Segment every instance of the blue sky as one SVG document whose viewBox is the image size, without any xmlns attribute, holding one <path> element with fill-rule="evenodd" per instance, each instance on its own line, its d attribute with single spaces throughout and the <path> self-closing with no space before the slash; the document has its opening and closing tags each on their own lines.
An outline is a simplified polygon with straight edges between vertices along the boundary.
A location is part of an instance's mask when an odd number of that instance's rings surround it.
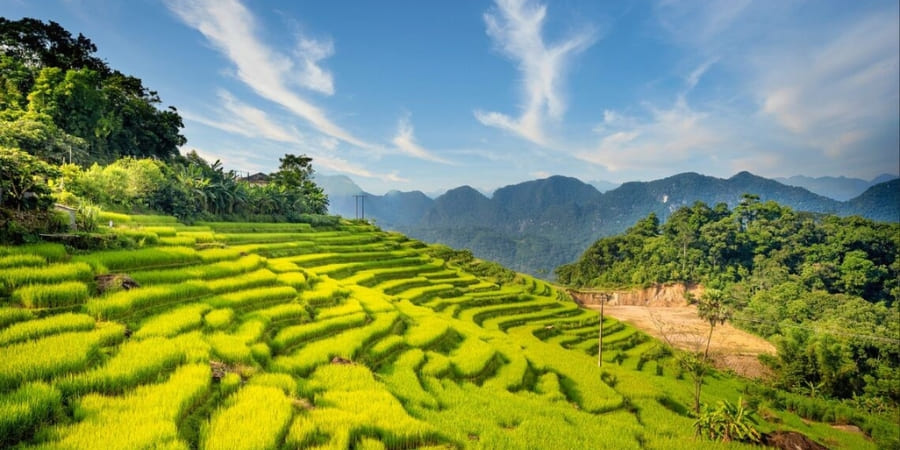
<svg viewBox="0 0 900 450">
<path fill-rule="evenodd" d="M 0 0 L 0 14 L 14 20 L 25 16 L 54 21 L 93 40 L 111 66 L 141 78 L 185 117 L 186 147 L 239 171 L 273 171 L 284 153 L 308 153 L 321 173 L 348 175 L 373 194 L 393 189 L 431 192 L 466 184 L 485 190 L 555 174 L 618 182 L 655 179 L 686 171 L 726 177 L 744 169 L 768 177 L 842 175 L 866 178 L 900 171 L 900 14 L 897 1 L 658 1 L 624 2 L 587 0 L 533 1 L 347 1 L 131 0 Z"/>
</svg>

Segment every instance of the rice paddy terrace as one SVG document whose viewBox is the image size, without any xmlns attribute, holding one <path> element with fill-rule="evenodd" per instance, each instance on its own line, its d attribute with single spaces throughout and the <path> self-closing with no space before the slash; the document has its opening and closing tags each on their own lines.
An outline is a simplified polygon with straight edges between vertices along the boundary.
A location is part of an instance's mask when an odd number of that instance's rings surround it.
<svg viewBox="0 0 900 450">
<path fill-rule="evenodd" d="M 429 255 L 429 246 L 398 234 L 346 222 L 319 230 L 305 224 L 256 224 L 214 223 L 186 226 L 164 217 L 121 216 L 118 231 L 143 238 L 144 248 L 71 255 L 58 243 L 0 249 L 0 447 L 129 449 L 150 448 L 260 449 L 265 448 L 527 448 L 568 449 L 607 448 L 720 448 L 727 445 L 693 437 L 691 384 L 654 340 L 613 319 L 605 323 L 604 366 L 596 364 L 598 313 L 583 309 L 547 284 L 523 275 L 502 287 Z M 790 413 L 770 411 L 783 427 L 794 428 L 837 447 L 873 448 L 864 437 L 805 422 Z M 732 376 L 712 374 L 704 387 L 703 402 L 736 401 L 745 384 Z M 126 275 L 140 287 L 99 292 L 96 275 Z"/>
</svg>

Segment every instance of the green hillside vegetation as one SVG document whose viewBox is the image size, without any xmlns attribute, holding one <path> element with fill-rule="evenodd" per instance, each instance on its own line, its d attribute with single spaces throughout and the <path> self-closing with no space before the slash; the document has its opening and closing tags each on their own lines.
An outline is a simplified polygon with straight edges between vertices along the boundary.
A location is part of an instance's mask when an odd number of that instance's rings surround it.
<svg viewBox="0 0 900 450">
<path fill-rule="evenodd" d="M 473 258 L 469 252 L 429 245 L 361 223 L 344 221 L 326 227 L 301 224 L 220 223 L 184 225 L 166 217 L 123 216 L 111 233 L 147 235 L 144 247 L 125 252 L 114 250 L 74 253 L 59 244 L 0 247 L 5 263 L 0 323 L 0 445 L 28 448 L 507 448 L 694 448 L 745 447 L 739 442 L 719 442 L 694 434 L 692 383 L 670 351 L 661 351 L 661 343 L 607 317 L 603 367 L 596 364 L 598 314 L 585 310 L 545 282 Z M 895 424 L 840 404 L 779 391 L 718 371 L 705 377 L 702 403 L 752 409 L 758 431 L 797 430 L 833 448 L 871 448 L 896 445 Z M 88 287 L 88 297 L 74 293 L 49 304 L 24 302 L 22 292 L 38 292 L 59 282 Z M 877 440 L 833 429 L 820 421 L 858 424 Z M 93 276 L 112 274 L 139 280 L 141 287 L 95 282 Z M 161 243 L 165 237 L 190 238 L 205 233 L 213 240 L 187 245 Z"/>
<path fill-rule="evenodd" d="M 748 195 L 733 211 L 722 203 L 712 208 L 700 202 L 676 211 L 662 227 L 654 214 L 638 222 L 625 233 L 597 240 L 577 262 L 557 268 L 558 280 L 567 285 L 611 287 L 634 286 L 674 282 L 697 283 L 723 294 L 735 324 L 769 339 L 778 347 L 778 357 L 764 360 L 777 372 L 777 386 L 794 392 L 842 400 L 875 413 L 897 414 L 900 396 L 900 224 L 880 223 L 857 217 L 846 218 L 797 212 L 773 202 L 760 202 L 758 197 Z"/>
</svg>

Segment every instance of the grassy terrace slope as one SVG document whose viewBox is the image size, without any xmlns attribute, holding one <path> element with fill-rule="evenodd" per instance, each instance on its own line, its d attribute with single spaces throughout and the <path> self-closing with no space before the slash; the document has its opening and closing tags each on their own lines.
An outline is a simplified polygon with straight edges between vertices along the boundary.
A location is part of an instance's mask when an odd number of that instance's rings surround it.
<svg viewBox="0 0 900 450">
<path fill-rule="evenodd" d="M 602 371 L 595 360 L 597 313 L 584 310 L 546 284 L 525 276 L 501 287 L 430 256 L 424 244 L 368 226 L 346 223 L 324 230 L 301 224 L 208 224 L 186 227 L 169 219 L 134 216 L 119 232 L 143 235 L 148 245 L 142 249 L 71 255 L 55 244 L 0 249 L 0 446 L 20 445 L 26 448 L 366 448 L 697 448 L 744 447 L 701 440 L 692 436 L 691 383 L 667 358 L 647 360 L 659 343 L 627 326 L 609 320 Z M 837 448 L 873 448 L 863 437 L 837 431 L 824 424 L 807 424 L 791 413 L 772 410 L 766 416 Z M 745 384 L 727 375 L 712 374 L 704 387 L 703 402 L 736 401 Z M 140 287 L 98 295 L 93 276 L 107 273 L 129 274 Z"/>
</svg>

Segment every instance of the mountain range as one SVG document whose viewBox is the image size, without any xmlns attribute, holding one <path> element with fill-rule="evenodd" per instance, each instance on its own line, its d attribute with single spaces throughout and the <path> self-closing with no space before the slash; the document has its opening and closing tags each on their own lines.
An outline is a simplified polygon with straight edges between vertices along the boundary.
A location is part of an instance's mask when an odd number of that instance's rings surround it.
<svg viewBox="0 0 900 450">
<path fill-rule="evenodd" d="M 713 205 L 722 201 L 733 208 L 745 193 L 757 194 L 762 201 L 773 200 L 796 210 L 843 215 L 859 215 L 878 221 L 900 221 L 900 178 L 873 185 L 853 199 L 841 201 L 746 172 L 741 172 L 730 178 L 724 179 L 692 173 L 684 173 L 649 182 L 629 182 L 603 193 L 593 186 L 571 177 L 557 176 L 520 183 L 497 189 L 490 198 L 468 185 L 452 189 L 433 199 L 418 191 L 405 192 L 391 191 L 383 195 L 367 194 L 346 176 L 317 175 L 316 180 L 330 197 L 330 213 L 352 218 L 364 215 L 385 229 L 397 230 L 421 240 L 443 243 L 456 248 L 470 248 L 477 257 L 496 261 L 515 270 L 549 278 L 556 266 L 573 261 L 597 238 L 621 232 L 652 212 L 663 221 L 678 208 L 700 201 Z"/>
<path fill-rule="evenodd" d="M 801 187 L 806 189 L 811 192 L 841 201 L 847 201 L 860 195 L 872 186 L 899 178 L 895 175 L 883 174 L 871 180 L 865 180 L 857 178 L 850 178 L 842 176 L 838 177 L 832 177 L 828 176 L 815 178 L 798 175 L 787 178 L 774 178 L 774 180 L 786 185 Z"/>
</svg>

